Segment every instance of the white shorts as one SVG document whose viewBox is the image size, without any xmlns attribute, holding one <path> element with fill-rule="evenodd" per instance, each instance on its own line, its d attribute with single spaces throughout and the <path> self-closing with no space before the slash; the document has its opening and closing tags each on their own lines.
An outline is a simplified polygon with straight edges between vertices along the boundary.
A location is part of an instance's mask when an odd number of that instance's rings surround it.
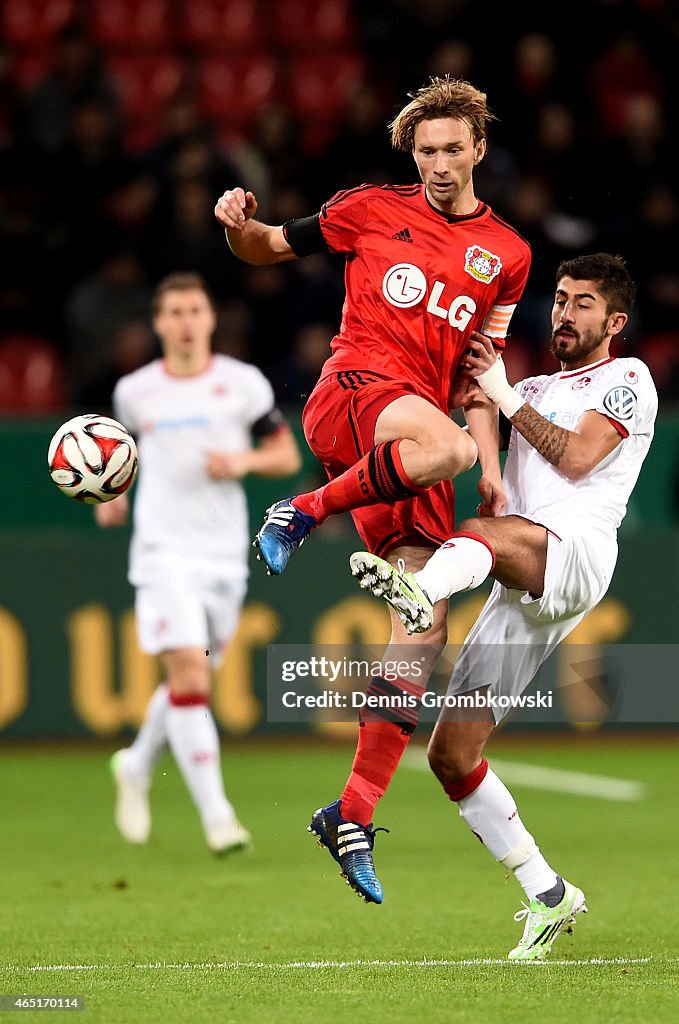
<svg viewBox="0 0 679 1024">
<path fill-rule="evenodd" d="M 203 565 L 194 567 L 168 559 L 156 582 L 137 585 L 135 604 L 137 632 L 142 650 L 150 654 L 190 647 L 204 648 L 213 667 L 220 665 L 226 647 L 237 626 L 247 587 L 247 568 L 238 566 L 210 569 Z"/>
<path fill-rule="evenodd" d="M 564 536 L 560 538 L 549 532 L 544 591 L 539 599 L 527 593 L 508 589 L 496 581 L 487 601 L 464 643 L 452 674 L 447 693 L 453 695 L 487 687 L 494 696 L 517 696 L 525 690 L 543 663 L 557 646 L 603 598 L 609 586 L 617 556 L 617 545 L 607 537 Z M 506 709 L 492 708 L 497 723 L 506 713 Z"/>
</svg>

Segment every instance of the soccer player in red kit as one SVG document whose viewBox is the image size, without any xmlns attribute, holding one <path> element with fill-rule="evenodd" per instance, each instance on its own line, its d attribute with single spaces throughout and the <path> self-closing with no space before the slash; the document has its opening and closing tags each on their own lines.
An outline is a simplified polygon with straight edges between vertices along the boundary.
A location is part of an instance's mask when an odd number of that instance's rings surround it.
<svg viewBox="0 0 679 1024">
<path fill-rule="evenodd" d="M 328 516 L 349 511 L 367 550 L 417 571 L 436 546 L 454 536 L 468 567 L 471 588 L 492 569 L 493 554 L 480 534 L 455 535 L 453 478 L 480 461 L 482 509 L 500 515 L 506 502 L 499 467 L 496 406 L 482 395 L 466 403 L 464 379 L 456 373 L 473 331 L 482 331 L 501 352 L 512 313 L 524 289 L 530 266 L 530 246 L 474 194 L 473 170 L 486 154 L 486 126 L 492 118 L 485 95 L 468 82 L 437 77 L 414 93 L 390 126 L 393 147 L 413 154 L 423 184 L 377 186 L 368 184 L 337 193 L 317 214 L 274 227 L 255 220 L 256 196 L 240 188 L 225 191 L 214 210 L 234 254 L 255 266 L 285 261 L 323 250 L 346 255 L 346 295 L 341 326 L 302 417 L 307 444 L 325 467 L 330 481 L 314 491 L 277 502 L 269 510 L 255 541 L 270 573 L 282 574 L 291 555 Z M 417 711 L 407 706 L 401 713 L 362 717 L 353 769 L 340 800 L 315 812 L 310 826 L 337 861 L 350 884 L 368 902 L 382 903 L 383 893 L 372 862 L 374 806 L 385 791 L 417 722 Z M 390 646 L 417 644 L 418 676 L 371 681 L 369 693 L 419 698 L 446 640 L 446 607 L 437 605 L 433 627 L 414 640 L 393 613 Z M 468 431 L 450 419 L 450 410 L 464 404 Z"/>
</svg>

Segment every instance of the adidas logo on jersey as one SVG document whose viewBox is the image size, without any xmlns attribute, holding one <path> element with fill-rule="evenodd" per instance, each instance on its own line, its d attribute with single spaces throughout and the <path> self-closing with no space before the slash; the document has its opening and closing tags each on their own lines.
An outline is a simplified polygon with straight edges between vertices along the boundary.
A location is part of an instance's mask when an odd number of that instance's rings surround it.
<svg viewBox="0 0 679 1024">
<path fill-rule="evenodd" d="M 413 244 L 413 239 L 408 228 L 402 230 L 397 232 L 391 236 L 393 239 Z"/>
</svg>

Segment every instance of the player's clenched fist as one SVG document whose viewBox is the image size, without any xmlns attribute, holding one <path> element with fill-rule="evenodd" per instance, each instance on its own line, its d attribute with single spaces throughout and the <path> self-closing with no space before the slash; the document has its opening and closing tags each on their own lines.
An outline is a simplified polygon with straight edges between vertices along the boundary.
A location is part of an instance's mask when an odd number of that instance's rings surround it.
<svg viewBox="0 0 679 1024">
<path fill-rule="evenodd" d="M 230 190 L 226 190 L 217 203 L 214 210 L 216 218 L 225 228 L 240 230 L 249 219 L 253 217 L 257 209 L 257 200 L 251 191 L 244 191 L 241 187 Z"/>
</svg>

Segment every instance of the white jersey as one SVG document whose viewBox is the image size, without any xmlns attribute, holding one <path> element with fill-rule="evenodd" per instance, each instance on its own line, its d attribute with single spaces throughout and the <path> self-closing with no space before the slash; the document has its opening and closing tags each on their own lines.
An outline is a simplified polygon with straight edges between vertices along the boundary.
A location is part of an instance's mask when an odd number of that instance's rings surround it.
<svg viewBox="0 0 679 1024">
<path fill-rule="evenodd" d="M 139 453 L 139 473 L 134 503 L 134 527 L 130 553 L 130 582 L 135 585 L 158 581 L 158 570 L 169 558 L 224 567 L 246 576 L 249 537 L 247 504 L 241 483 L 229 480 L 215 481 L 208 476 L 205 467 L 209 451 L 240 451 L 252 447 L 251 426 L 275 407 L 274 395 L 270 384 L 257 368 L 225 355 L 215 354 L 203 374 L 187 377 L 169 375 L 161 358 L 119 379 L 113 394 L 113 414 L 136 436 Z"/>
<path fill-rule="evenodd" d="M 581 369 L 531 378 L 517 384 L 514 389 L 548 420 L 573 431 L 584 413 L 592 409 L 607 417 L 624 439 L 583 481 L 569 481 L 513 429 L 504 474 L 510 513 L 519 514 L 548 528 L 544 589 L 539 597 L 495 583 L 489 597 L 465 641 L 450 679 L 449 696 L 486 687 L 493 697 L 506 700 L 493 706 L 494 719 L 499 722 L 559 643 L 565 639 L 605 595 L 610 584 L 617 556 L 616 533 L 653 436 L 657 404 L 656 391 L 647 365 L 635 358 L 608 358 Z"/>
<path fill-rule="evenodd" d="M 518 514 L 547 527 L 559 536 L 585 532 L 598 534 L 615 544 L 617 530 L 625 514 L 628 501 L 651 443 L 658 404 L 657 393 L 648 367 L 639 358 L 609 358 L 576 370 L 529 378 L 514 385 L 515 389 L 534 409 L 551 422 L 573 431 L 583 414 L 591 409 L 601 413 L 617 428 L 624 440 L 585 478 L 578 481 L 570 480 L 544 458 L 516 430 L 512 430 L 503 478 L 509 501 L 508 513 Z"/>
</svg>

